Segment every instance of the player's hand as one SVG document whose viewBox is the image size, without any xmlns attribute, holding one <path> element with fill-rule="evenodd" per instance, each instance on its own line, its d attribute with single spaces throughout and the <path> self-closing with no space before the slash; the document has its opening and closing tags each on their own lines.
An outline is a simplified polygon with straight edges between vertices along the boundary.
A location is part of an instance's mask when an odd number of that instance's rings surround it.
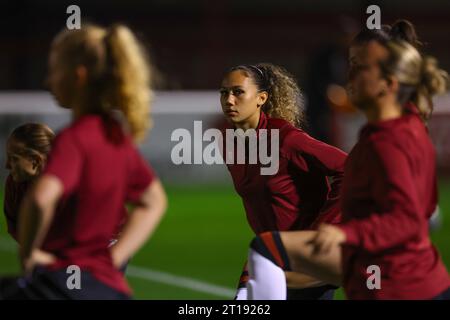
<svg viewBox="0 0 450 320">
<path fill-rule="evenodd" d="M 340 245 L 346 241 L 346 234 L 339 228 L 335 226 L 327 224 L 321 224 L 318 229 L 317 236 L 313 239 L 312 243 L 314 247 L 314 254 L 325 254 L 329 252 L 333 246 Z"/>
<path fill-rule="evenodd" d="M 109 248 L 110 252 L 113 266 L 117 269 L 119 270 L 120 269 L 124 266 L 127 261 L 128 260 L 124 257 L 123 250 L 121 252 L 120 249 L 116 244 L 118 242 L 116 242 L 109 246 Z"/>
<path fill-rule="evenodd" d="M 29 257 L 25 257 L 22 262 L 23 270 L 26 275 L 30 275 L 36 266 L 44 266 L 49 265 L 55 262 L 56 261 L 56 257 L 50 253 L 43 251 L 39 249 L 34 249 Z"/>
</svg>

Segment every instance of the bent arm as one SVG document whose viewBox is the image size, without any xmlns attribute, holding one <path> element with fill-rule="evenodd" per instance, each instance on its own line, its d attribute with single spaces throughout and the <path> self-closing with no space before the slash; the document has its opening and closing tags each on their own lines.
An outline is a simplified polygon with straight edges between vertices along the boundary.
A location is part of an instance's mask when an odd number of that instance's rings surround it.
<svg viewBox="0 0 450 320">
<path fill-rule="evenodd" d="M 34 250 L 40 248 L 45 237 L 47 235 L 48 229 L 53 219 L 56 206 L 63 193 L 63 186 L 60 180 L 56 176 L 46 174 L 37 180 L 36 184 L 25 197 L 20 210 L 19 219 L 19 225 L 18 229 L 20 249 L 20 256 L 23 261 L 29 258 Z"/>
<path fill-rule="evenodd" d="M 111 249 L 111 254 L 114 265 L 119 268 L 134 255 L 153 233 L 158 225 L 166 210 L 167 206 L 167 200 L 165 192 L 162 185 L 159 180 L 155 179 L 143 193 L 130 215 L 124 227 L 120 238 L 116 244 Z"/>
</svg>

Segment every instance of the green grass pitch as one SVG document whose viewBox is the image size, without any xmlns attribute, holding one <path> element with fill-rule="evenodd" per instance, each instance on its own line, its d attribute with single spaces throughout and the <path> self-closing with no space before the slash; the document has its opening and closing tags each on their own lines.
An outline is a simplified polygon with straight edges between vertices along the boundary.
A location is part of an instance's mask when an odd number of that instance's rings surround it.
<svg viewBox="0 0 450 320">
<path fill-rule="evenodd" d="M 241 201 L 231 186 L 194 186 L 184 187 L 166 186 L 169 199 L 169 209 L 159 228 L 150 240 L 131 261 L 131 265 L 160 271 L 197 280 L 232 289 L 236 286 L 252 235 L 247 223 Z M 135 298 L 142 299 L 231 299 L 232 297 L 214 295 L 180 287 L 128 276 L 128 280 L 134 291 Z M 448 268 L 450 269 L 450 179 L 440 182 L 440 204 L 444 219 L 442 228 L 432 234 L 432 238 L 439 250 Z M 17 256 L 7 234 L 3 215 L 0 217 L 0 275 L 15 273 L 19 271 Z M 344 295 L 340 289 L 336 294 L 336 299 L 343 299 Z M 3 202 L 3 194 L 0 189 L 0 202 Z"/>
</svg>

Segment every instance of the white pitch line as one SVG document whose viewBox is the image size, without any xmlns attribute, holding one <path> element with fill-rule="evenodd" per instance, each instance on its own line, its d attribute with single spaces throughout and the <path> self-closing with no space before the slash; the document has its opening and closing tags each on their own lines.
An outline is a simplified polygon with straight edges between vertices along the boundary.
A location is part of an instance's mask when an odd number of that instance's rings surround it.
<svg viewBox="0 0 450 320">
<path fill-rule="evenodd" d="M 179 276 L 164 272 L 131 265 L 127 267 L 126 274 L 128 276 L 161 283 L 169 285 L 188 289 L 199 292 L 207 293 L 213 295 L 222 297 L 226 297 L 230 299 L 235 295 L 235 291 L 229 288 L 219 286 L 198 280 L 186 277 Z"/>
<path fill-rule="evenodd" d="M 230 299 L 235 295 L 235 291 L 231 289 L 191 278 L 180 276 L 165 272 L 137 266 L 129 265 L 126 271 L 127 276 L 160 283 L 204 293 L 210 294 L 215 296 L 228 298 Z M 13 253 L 17 252 L 17 245 L 10 237 L 0 236 L 0 251 Z"/>
</svg>

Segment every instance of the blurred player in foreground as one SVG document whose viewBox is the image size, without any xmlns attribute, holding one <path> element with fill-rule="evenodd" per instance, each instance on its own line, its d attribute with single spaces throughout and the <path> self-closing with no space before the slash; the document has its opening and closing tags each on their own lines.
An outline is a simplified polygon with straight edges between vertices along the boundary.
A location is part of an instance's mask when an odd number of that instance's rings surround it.
<svg viewBox="0 0 450 320">
<path fill-rule="evenodd" d="M 385 41 L 399 39 L 406 41 L 417 49 L 422 54 L 421 49 L 422 51 L 423 43 L 418 38 L 414 25 L 409 20 L 401 19 L 390 25 L 382 25 L 381 29 L 366 30 L 359 35 L 359 42 L 368 42 L 372 40 L 377 41 Z M 333 85 L 333 89 L 328 90 L 328 100 L 334 107 L 340 110 L 357 110 L 352 104 L 344 87 Z M 435 210 L 429 220 L 429 225 L 430 231 L 438 230 L 442 225 L 442 217 L 439 206 L 437 205 Z M 414 105 L 414 101 L 407 101 L 410 106 Z M 414 99 L 413 95 L 410 99 Z M 416 108 L 417 106 L 412 107 Z"/>
<path fill-rule="evenodd" d="M 447 73 L 437 67 L 437 61 L 430 57 L 422 57 L 416 48 L 406 41 L 407 37 L 399 32 L 397 39 L 367 39 L 363 30 L 354 40 L 350 49 L 350 66 L 348 90 L 351 102 L 366 114 L 368 123 L 361 131 L 359 141 L 349 155 L 346 165 L 342 193 L 343 224 L 335 226 L 323 223 L 316 232 L 274 232 L 261 235 L 252 242 L 249 263 L 255 271 L 248 288 L 256 289 L 248 293 L 252 299 L 268 298 L 283 299 L 283 293 L 278 288 L 278 282 L 285 282 L 281 269 L 302 272 L 334 284 L 343 284 L 348 299 L 450 299 L 450 278 L 437 251 L 429 239 L 428 220 L 436 208 L 437 194 L 435 152 L 424 122 L 432 114 L 432 95 L 445 92 L 447 84 Z M 368 283 L 373 280 L 378 277 L 378 285 L 373 286 Z M 272 241 L 278 246 L 269 246 Z"/>
<path fill-rule="evenodd" d="M 340 219 L 338 201 L 346 154 L 336 148 L 314 139 L 299 128 L 303 123 L 303 102 L 300 90 L 292 76 L 280 67 L 269 64 L 243 65 L 232 68 L 224 77 L 220 91 L 222 108 L 233 129 L 256 129 L 258 142 L 260 146 L 260 129 L 267 129 L 269 138 L 273 129 L 279 130 L 279 167 L 277 173 L 270 175 L 261 175 L 262 163 L 251 164 L 247 155 L 244 164 L 227 164 L 237 192 L 242 197 L 248 221 L 255 234 L 267 231 L 284 230 L 302 230 L 313 229 L 319 222 L 338 223 Z M 280 283 L 290 299 L 332 299 L 334 287 L 314 278 L 289 272 L 287 275 L 289 291 L 284 283 Z M 246 299 L 247 270 L 243 271 L 236 299 Z M 245 148 L 247 154 L 251 147 L 247 141 Z M 234 146 L 236 152 L 237 145 L 236 140 Z"/>
<path fill-rule="evenodd" d="M 157 226 L 166 209 L 166 197 L 161 184 L 152 170 L 137 151 L 134 142 L 143 138 L 149 126 L 150 78 L 149 66 L 142 48 L 131 31 L 126 26 L 116 25 L 106 29 L 88 24 L 79 30 L 63 31 L 57 36 L 52 44 L 49 61 L 49 86 L 59 104 L 72 110 L 73 122 L 58 135 L 52 147 L 46 167 L 22 205 L 19 226 L 20 258 L 26 277 L 15 282 L 4 280 L 0 285 L 0 294 L 3 298 L 66 299 L 127 299 L 131 297 L 131 291 L 119 269 L 145 242 Z M 130 203 L 134 205 L 118 242 L 109 249 L 106 245 L 122 217 L 124 203 Z M 68 266 L 78 266 L 81 270 L 80 288 L 68 288 Z M 55 211 L 58 201 L 68 201 L 64 211 Z M 41 249 L 40 254 L 36 255 L 37 249 Z"/>
</svg>

